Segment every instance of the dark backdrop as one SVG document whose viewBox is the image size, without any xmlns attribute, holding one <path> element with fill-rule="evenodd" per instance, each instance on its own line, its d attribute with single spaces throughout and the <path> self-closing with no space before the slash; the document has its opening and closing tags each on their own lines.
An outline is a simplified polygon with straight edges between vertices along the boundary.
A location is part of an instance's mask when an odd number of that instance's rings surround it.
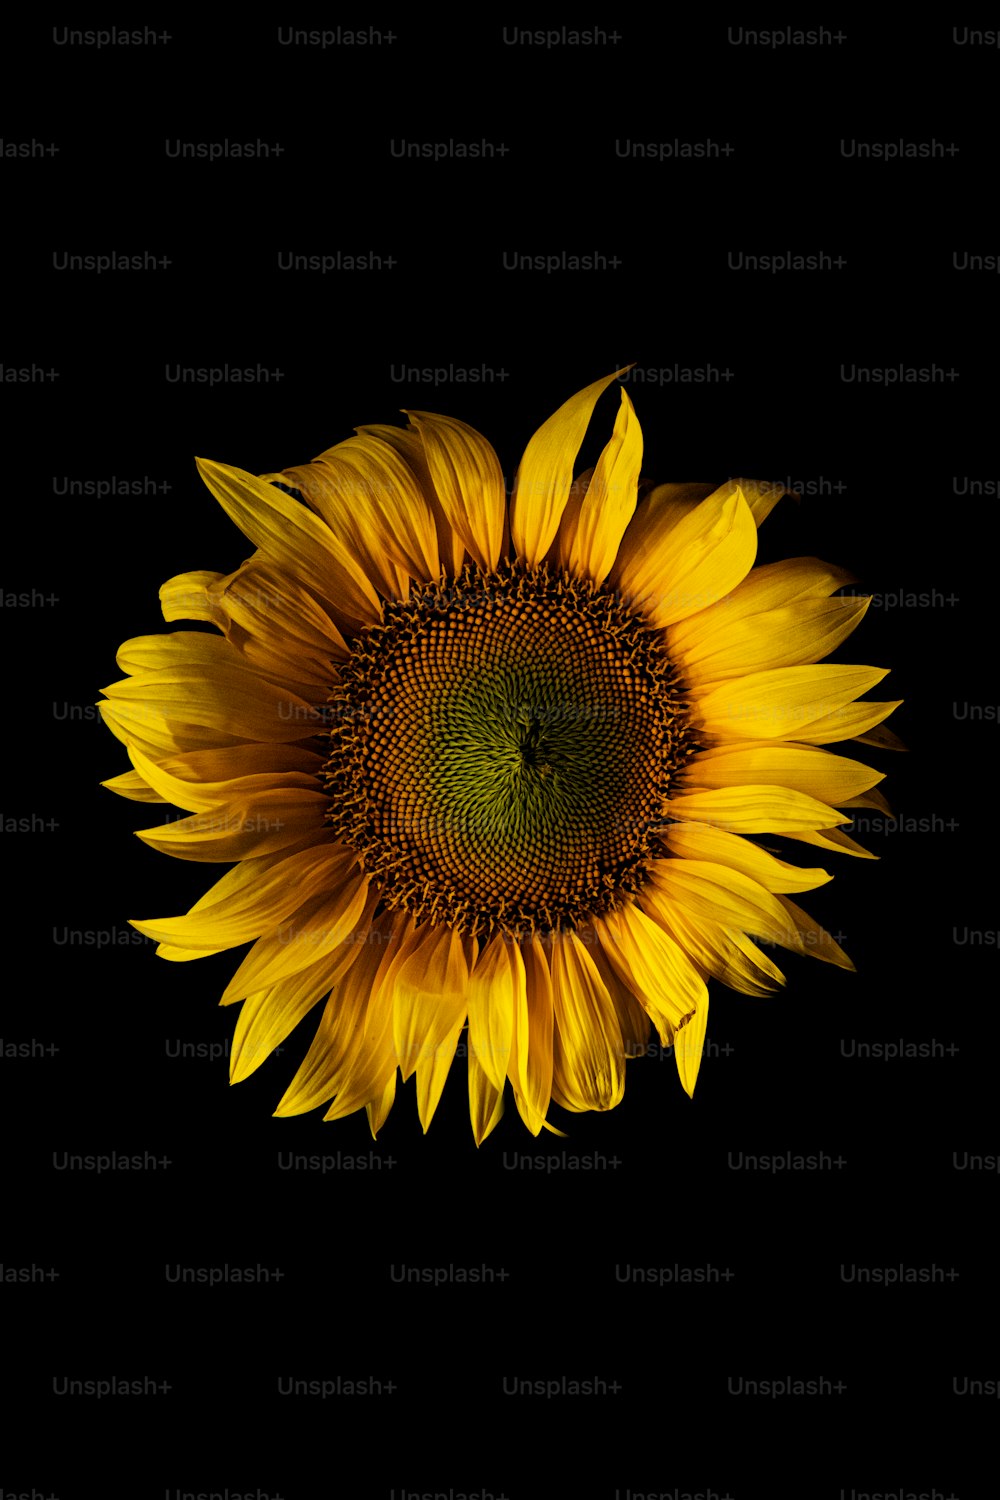
<svg viewBox="0 0 1000 1500">
<path fill-rule="evenodd" d="M 996 1353 L 989 1331 L 994 1259 L 996 901 L 987 815 L 997 736 L 994 642 L 996 236 L 988 183 L 998 51 L 965 28 L 851 21 L 802 43 L 716 22 L 605 20 L 591 41 L 511 42 L 518 26 L 477 16 L 451 28 L 414 12 L 407 22 L 355 18 L 370 37 L 290 44 L 278 21 L 152 24 L 141 43 L 82 41 L 41 14 L 9 37 L 3 151 L 7 314 L 2 349 L 7 475 L 3 630 L 7 709 L 3 818 L 7 873 L 3 1285 L 8 1328 L 2 1493 L 52 1495 L 489 1496 L 981 1496 Z M 128 762 L 92 708 L 123 638 L 163 629 L 156 589 L 179 570 L 236 567 L 247 547 L 195 476 L 195 453 L 259 472 L 285 467 L 408 405 L 460 416 L 491 438 L 510 477 L 530 434 L 570 393 L 627 361 L 651 479 L 779 478 L 800 491 L 765 524 L 762 556 L 814 553 L 852 568 L 876 602 L 841 658 L 886 665 L 907 755 L 872 752 L 898 820 L 860 813 L 856 830 L 882 862 L 836 861 L 833 885 L 801 899 L 853 954 L 856 976 L 789 955 L 785 993 L 759 1002 L 713 987 L 708 1050 L 694 1103 L 681 1092 L 671 1057 L 631 1063 L 624 1103 L 608 1116 L 559 1117 L 568 1138 L 531 1139 L 513 1109 L 477 1152 L 458 1062 L 426 1139 L 406 1085 L 376 1145 L 362 1113 L 338 1124 L 270 1116 L 312 1034 L 310 1021 L 253 1078 L 230 1091 L 225 1054 L 235 1012 L 217 1007 L 234 955 L 169 966 L 133 937 L 126 918 L 185 911 L 217 872 L 157 855 L 131 836 L 158 814 L 99 788 Z M 64 1170 L 66 1153 L 140 1155 L 144 1170 Z M 63 1395 L 65 1380 L 142 1382 L 143 1395 Z M 139 255 L 143 270 L 72 269 L 68 256 Z M 207 1274 L 264 1268 L 246 1284 L 183 1284 L 180 1266 Z M 746 1381 L 820 1382 L 818 1394 L 747 1395 Z M 403 1268 L 440 1277 L 480 1272 L 472 1283 L 400 1284 Z M 749 257 L 817 257 L 810 268 L 749 268 Z M 331 257 L 334 270 L 282 270 L 287 255 Z M 507 1394 L 514 1380 L 556 1381 L 551 1396 Z M 177 369 L 229 371 L 215 385 L 175 380 Z M 288 1380 L 328 1381 L 327 1395 L 284 1395 Z M 614 417 L 611 395 L 597 409 L 592 456 Z M 555 257 L 556 269 L 510 269 L 522 256 Z M 285 1170 L 289 1152 L 320 1159 L 320 1169 Z M 785 1170 L 750 1170 L 747 1157 L 782 1158 Z M 862 1284 L 855 1267 L 911 1279 Z M 905 1055 L 860 1057 L 879 1042 Z"/>
</svg>

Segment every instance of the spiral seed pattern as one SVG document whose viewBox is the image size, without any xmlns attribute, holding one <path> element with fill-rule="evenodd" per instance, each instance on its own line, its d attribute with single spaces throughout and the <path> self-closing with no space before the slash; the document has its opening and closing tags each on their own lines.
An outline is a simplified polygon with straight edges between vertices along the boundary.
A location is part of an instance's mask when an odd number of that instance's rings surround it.
<svg viewBox="0 0 1000 1500">
<path fill-rule="evenodd" d="M 661 820 L 661 803 L 694 745 L 682 691 L 656 632 L 612 593 L 545 564 L 533 570 L 507 561 L 488 575 L 470 563 L 457 578 L 414 587 L 408 600 L 386 603 L 383 623 L 360 632 L 329 701 L 329 753 L 323 778 L 330 797 L 328 820 L 378 882 L 384 902 L 482 938 L 499 929 L 515 937 L 569 927 L 622 905 L 643 883 L 651 851 L 649 829 Z"/>
</svg>

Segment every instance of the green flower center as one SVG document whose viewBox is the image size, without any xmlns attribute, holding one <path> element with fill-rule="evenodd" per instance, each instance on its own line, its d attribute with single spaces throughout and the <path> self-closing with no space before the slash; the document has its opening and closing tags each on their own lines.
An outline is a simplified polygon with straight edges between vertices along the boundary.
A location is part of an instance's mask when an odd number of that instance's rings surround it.
<svg viewBox="0 0 1000 1500">
<path fill-rule="evenodd" d="M 683 696 L 658 635 L 610 592 L 545 565 L 534 570 L 503 562 L 495 574 L 468 565 L 459 577 L 413 587 L 409 600 L 386 603 L 383 623 L 360 632 L 330 700 L 329 754 L 324 775 L 330 798 L 328 820 L 378 882 L 384 903 L 482 937 L 499 928 L 513 936 L 574 926 L 619 905 L 644 883 L 651 827 L 662 822 L 662 801 L 694 746 Z"/>
</svg>

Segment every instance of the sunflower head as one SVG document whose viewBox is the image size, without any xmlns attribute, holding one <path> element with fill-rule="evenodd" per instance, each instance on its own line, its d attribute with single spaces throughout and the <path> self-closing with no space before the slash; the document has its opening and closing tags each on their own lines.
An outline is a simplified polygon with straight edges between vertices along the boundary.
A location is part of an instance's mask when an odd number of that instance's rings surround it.
<svg viewBox="0 0 1000 1500">
<path fill-rule="evenodd" d="M 574 931 L 581 922 L 614 909 L 639 891 L 651 853 L 650 832 L 693 744 L 687 711 L 669 660 L 651 630 L 613 594 L 546 561 L 530 569 L 506 558 L 489 574 L 466 562 L 458 576 L 414 586 L 407 599 L 386 602 L 382 623 L 358 634 L 329 705 L 332 718 L 324 781 L 330 800 L 326 818 L 341 839 L 363 855 L 366 869 L 381 880 L 386 904 L 486 941 L 499 931 L 516 940 L 535 932 Z"/>
<path fill-rule="evenodd" d="M 465 1031 L 471 1120 L 478 1145 L 501 1118 L 507 1084 L 527 1128 L 538 1134 L 553 1102 L 570 1111 L 613 1108 L 623 1097 L 625 1062 L 645 1052 L 652 1030 L 674 1053 L 683 1088 L 693 1094 L 703 1048 L 711 977 L 749 995 L 769 995 L 784 979 L 759 940 L 851 968 L 839 946 L 788 897 L 831 878 L 776 858 L 754 836 L 777 835 L 824 852 L 867 855 L 843 830 L 849 808 L 877 801 L 878 773 L 823 747 L 843 739 L 898 745 L 881 723 L 897 704 L 858 700 L 886 674 L 874 668 L 819 664 L 862 618 L 868 600 L 838 595 L 849 575 L 812 557 L 755 567 L 757 531 L 783 490 L 749 481 L 640 487 L 642 433 L 624 387 L 613 432 L 593 469 L 574 478 L 574 466 L 595 406 L 614 374 L 567 400 L 527 444 L 509 500 L 496 454 L 483 436 L 451 417 L 410 411 L 408 428 L 368 426 L 305 465 L 262 476 L 199 460 L 205 483 L 257 550 L 234 574 L 184 573 L 162 588 L 163 615 L 216 627 L 129 640 L 118 655 L 126 677 L 106 688 L 102 713 L 133 765 L 105 785 L 134 800 L 173 803 L 191 815 L 139 835 L 173 856 L 233 865 L 185 916 L 133 922 L 167 959 L 184 960 L 252 943 L 221 1001 L 242 1002 L 232 1052 L 233 1081 L 249 1075 L 312 1009 L 325 1001 L 315 1039 L 276 1112 L 287 1116 L 326 1105 L 327 1120 L 364 1108 L 376 1134 L 393 1103 L 397 1074 L 415 1076 L 419 1117 L 427 1129 Z"/>
</svg>

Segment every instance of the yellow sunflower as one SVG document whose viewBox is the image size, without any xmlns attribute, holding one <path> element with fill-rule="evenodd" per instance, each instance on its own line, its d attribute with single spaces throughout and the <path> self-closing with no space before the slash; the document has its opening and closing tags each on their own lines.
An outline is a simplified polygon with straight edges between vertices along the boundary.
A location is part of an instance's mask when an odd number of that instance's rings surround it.
<svg viewBox="0 0 1000 1500">
<path fill-rule="evenodd" d="M 653 1027 L 692 1094 L 704 1046 L 710 977 L 748 995 L 767 995 L 785 981 L 755 938 L 850 968 L 850 959 L 788 896 L 826 883 L 829 874 L 780 860 L 751 836 L 780 835 L 829 853 L 866 854 L 844 831 L 845 809 L 872 802 L 880 773 L 822 747 L 843 739 L 890 745 L 892 732 L 874 729 L 898 704 L 857 700 L 886 675 L 876 668 L 815 663 L 839 646 L 864 615 L 868 600 L 836 595 L 850 575 L 812 557 L 754 567 L 758 528 L 783 490 L 752 482 L 657 486 L 638 500 L 643 438 L 624 387 L 613 432 L 594 469 L 574 480 L 574 466 L 597 400 L 621 370 L 573 395 L 529 440 L 508 502 L 501 466 L 487 439 L 454 417 L 410 411 L 408 429 L 369 425 L 306 465 L 262 476 L 199 460 L 206 485 L 257 550 L 235 573 L 189 572 L 161 589 L 163 615 L 218 627 L 134 638 L 117 655 L 126 678 L 106 688 L 102 712 L 135 768 L 104 783 L 127 798 L 174 805 L 191 815 L 139 833 L 149 845 L 180 858 L 234 864 L 184 916 L 134 922 L 168 960 L 185 961 L 253 942 L 220 1002 L 242 1002 L 232 1050 L 232 1081 L 247 1077 L 324 997 L 317 1035 L 275 1113 L 290 1116 L 327 1104 L 326 1120 L 365 1108 L 374 1135 L 392 1107 L 397 1075 L 415 1076 L 419 1118 L 427 1130 L 464 1031 L 472 1128 L 478 1145 L 500 1120 L 507 1082 L 524 1123 L 537 1135 L 553 1101 L 569 1111 L 608 1110 L 622 1100 L 626 1060 L 646 1052 Z"/>
</svg>

